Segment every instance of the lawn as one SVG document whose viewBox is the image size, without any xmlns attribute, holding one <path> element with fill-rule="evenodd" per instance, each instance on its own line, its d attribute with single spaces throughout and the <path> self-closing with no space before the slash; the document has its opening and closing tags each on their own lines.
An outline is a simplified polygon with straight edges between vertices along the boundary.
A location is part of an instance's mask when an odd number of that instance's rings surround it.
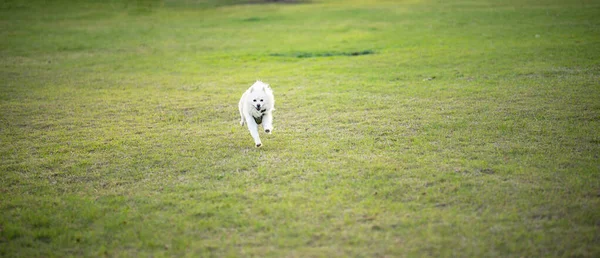
<svg viewBox="0 0 600 258">
<path fill-rule="evenodd" d="M 7 257 L 164 257 L 600 257 L 600 0 L 460 0 L 352 1 L 330 0 L 292 1 L 229 0 L 99 1 L 33 1 L 7 0 L 0 3 L 0 256 Z M 277 99 L 273 135 L 261 134 L 263 147 L 256 149 L 247 128 L 239 126 L 238 99 L 256 79 L 270 84 Z"/>
</svg>

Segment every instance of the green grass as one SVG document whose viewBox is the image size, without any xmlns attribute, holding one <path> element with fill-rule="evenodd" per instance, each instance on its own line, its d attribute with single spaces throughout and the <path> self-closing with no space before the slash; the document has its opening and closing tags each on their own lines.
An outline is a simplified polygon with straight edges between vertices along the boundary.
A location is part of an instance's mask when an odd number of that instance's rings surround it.
<svg viewBox="0 0 600 258">
<path fill-rule="evenodd" d="M 8 1 L 0 3 L 0 257 L 112 256 L 263 257 L 449 257 L 600 257 L 600 1 L 588 0 L 332 1 L 303 1 L 282 4 L 253 1 Z M 255 148 L 247 129 L 238 125 L 237 100 L 257 78 L 271 84 L 277 99 L 273 135 L 262 135 L 264 148 Z"/>
</svg>

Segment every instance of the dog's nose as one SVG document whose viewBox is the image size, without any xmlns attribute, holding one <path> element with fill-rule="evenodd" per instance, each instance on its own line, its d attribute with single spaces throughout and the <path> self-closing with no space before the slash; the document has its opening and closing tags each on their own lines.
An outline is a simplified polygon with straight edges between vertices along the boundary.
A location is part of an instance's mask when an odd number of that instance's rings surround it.
<svg viewBox="0 0 600 258">
<path fill-rule="evenodd" d="M 257 109 L 260 109 L 261 105 L 259 104 L 257 104 Z"/>
</svg>

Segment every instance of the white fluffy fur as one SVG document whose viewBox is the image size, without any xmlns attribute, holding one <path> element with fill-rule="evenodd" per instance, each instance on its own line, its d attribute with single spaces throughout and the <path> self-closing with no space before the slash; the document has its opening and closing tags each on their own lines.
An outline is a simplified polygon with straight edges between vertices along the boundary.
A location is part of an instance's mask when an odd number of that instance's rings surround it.
<svg viewBox="0 0 600 258">
<path fill-rule="evenodd" d="M 239 109 L 241 118 L 240 125 L 247 124 L 249 131 L 255 142 L 256 147 L 261 147 L 262 143 L 259 136 L 258 129 L 258 125 L 262 124 L 266 133 L 270 134 L 273 130 L 273 124 L 272 126 L 273 119 L 272 112 L 274 109 L 275 100 L 271 89 L 268 84 L 266 84 L 260 81 L 256 81 L 242 96 L 239 102 Z M 256 123 L 257 118 L 262 123 Z"/>
</svg>

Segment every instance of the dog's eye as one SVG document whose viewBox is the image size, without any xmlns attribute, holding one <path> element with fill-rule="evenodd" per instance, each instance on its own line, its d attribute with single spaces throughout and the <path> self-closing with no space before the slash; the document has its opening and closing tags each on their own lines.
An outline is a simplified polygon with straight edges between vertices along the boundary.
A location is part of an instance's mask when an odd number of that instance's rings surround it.
<svg viewBox="0 0 600 258">
<path fill-rule="evenodd" d="M 260 102 L 263 102 L 263 99 L 261 99 Z"/>
<path fill-rule="evenodd" d="M 258 100 L 254 99 L 253 102 L 256 102 Z"/>
</svg>

